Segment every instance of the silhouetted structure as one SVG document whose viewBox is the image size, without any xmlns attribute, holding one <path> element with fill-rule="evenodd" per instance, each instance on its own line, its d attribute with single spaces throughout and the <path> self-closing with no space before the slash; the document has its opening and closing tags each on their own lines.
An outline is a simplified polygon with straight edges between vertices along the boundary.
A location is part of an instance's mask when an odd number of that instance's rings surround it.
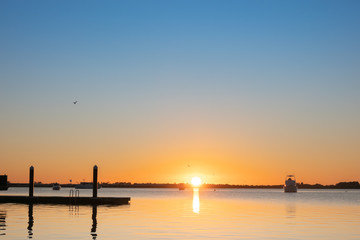
<svg viewBox="0 0 360 240">
<path fill-rule="evenodd" d="M 95 165 L 93 168 L 93 198 L 97 198 L 98 182 L 98 167 Z"/>
<path fill-rule="evenodd" d="M 0 175 L 0 190 L 7 190 L 8 188 L 7 175 Z"/>
<path fill-rule="evenodd" d="M 32 166 L 30 167 L 29 180 L 29 197 L 33 197 L 34 187 L 34 167 Z"/>
</svg>

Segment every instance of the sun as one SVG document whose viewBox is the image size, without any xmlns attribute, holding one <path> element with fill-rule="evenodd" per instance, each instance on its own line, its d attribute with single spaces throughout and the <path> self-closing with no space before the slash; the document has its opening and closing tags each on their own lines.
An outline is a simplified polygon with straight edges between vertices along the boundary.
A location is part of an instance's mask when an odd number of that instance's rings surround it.
<svg viewBox="0 0 360 240">
<path fill-rule="evenodd" d="M 199 179 L 201 178 L 196 176 L 192 178 L 191 183 L 194 187 L 199 187 L 202 183 L 201 179 Z"/>
</svg>

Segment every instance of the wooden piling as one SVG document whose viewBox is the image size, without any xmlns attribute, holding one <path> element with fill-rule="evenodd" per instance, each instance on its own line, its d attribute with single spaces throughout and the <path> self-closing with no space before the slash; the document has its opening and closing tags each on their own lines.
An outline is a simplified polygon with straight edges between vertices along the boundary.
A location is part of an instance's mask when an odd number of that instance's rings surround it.
<svg viewBox="0 0 360 240">
<path fill-rule="evenodd" d="M 34 167 L 32 166 L 30 167 L 29 180 L 29 197 L 33 197 L 34 189 Z"/>
<path fill-rule="evenodd" d="M 93 168 L 93 198 L 97 198 L 98 182 L 98 167 L 95 165 Z"/>
</svg>

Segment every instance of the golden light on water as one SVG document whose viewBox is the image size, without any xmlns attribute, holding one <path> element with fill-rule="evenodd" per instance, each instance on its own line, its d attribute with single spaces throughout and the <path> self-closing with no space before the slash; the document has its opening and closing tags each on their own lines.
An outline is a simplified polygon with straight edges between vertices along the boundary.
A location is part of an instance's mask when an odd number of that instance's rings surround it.
<svg viewBox="0 0 360 240">
<path fill-rule="evenodd" d="M 191 183 L 194 187 L 199 187 L 202 183 L 201 179 L 199 179 L 201 178 L 196 176 L 192 178 Z"/>
<path fill-rule="evenodd" d="M 200 211 L 200 203 L 199 194 L 199 190 L 198 188 L 194 188 L 193 191 L 193 212 L 198 214 Z"/>
</svg>

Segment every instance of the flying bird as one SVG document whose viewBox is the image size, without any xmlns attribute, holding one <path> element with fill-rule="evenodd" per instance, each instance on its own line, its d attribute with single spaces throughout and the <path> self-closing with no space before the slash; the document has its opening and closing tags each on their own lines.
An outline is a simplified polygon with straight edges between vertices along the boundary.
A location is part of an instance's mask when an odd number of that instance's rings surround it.
<svg viewBox="0 0 360 240">
<path fill-rule="evenodd" d="M 74 101 L 73 104 L 77 104 L 78 101 Z"/>
</svg>

